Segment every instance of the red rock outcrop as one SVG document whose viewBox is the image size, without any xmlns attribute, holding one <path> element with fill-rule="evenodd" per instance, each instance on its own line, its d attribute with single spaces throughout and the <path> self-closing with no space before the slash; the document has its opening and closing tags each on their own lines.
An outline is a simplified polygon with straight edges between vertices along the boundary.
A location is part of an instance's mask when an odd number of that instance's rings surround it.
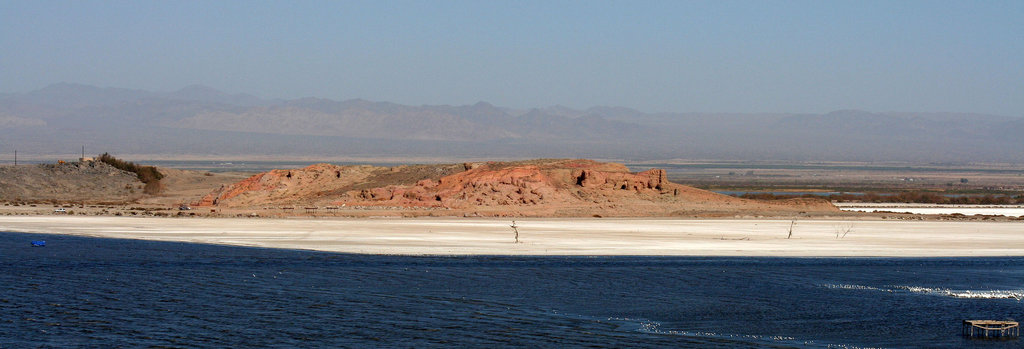
<svg viewBox="0 0 1024 349">
<path fill-rule="evenodd" d="M 196 205 L 201 206 L 225 205 L 230 206 L 257 206 L 261 205 L 311 203 L 330 192 L 342 190 L 362 181 L 376 168 L 372 166 L 339 166 L 327 164 L 315 164 L 302 169 L 288 170 L 273 170 L 255 175 L 230 186 L 219 188 L 206 196 Z"/>
<path fill-rule="evenodd" d="M 294 170 L 275 170 L 257 175 L 209 194 L 200 204 L 239 207 L 283 205 L 306 205 L 358 207 L 439 208 L 464 212 L 483 212 L 490 215 L 578 216 L 585 215 L 652 216 L 723 213 L 751 210 L 790 212 L 836 210 L 831 204 L 821 200 L 800 200 L 765 202 L 735 198 L 668 182 L 665 170 L 655 169 L 637 173 L 630 172 L 624 165 L 586 160 L 531 160 L 533 161 L 472 163 L 457 165 L 426 165 L 393 167 L 316 165 Z"/>
</svg>

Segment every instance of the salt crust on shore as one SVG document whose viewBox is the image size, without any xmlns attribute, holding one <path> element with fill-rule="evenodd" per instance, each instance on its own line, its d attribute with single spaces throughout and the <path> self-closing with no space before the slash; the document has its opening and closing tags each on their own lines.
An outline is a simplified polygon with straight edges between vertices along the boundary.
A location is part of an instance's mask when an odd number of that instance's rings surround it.
<svg viewBox="0 0 1024 349">
<path fill-rule="evenodd" d="M 0 216 L 0 231 L 120 238 L 373 254 L 434 255 L 596 255 L 835 257 L 942 257 L 965 256 L 1024 256 L 1024 224 L 1015 222 L 957 222 L 860 220 L 856 221 L 802 220 L 795 222 L 792 238 L 787 238 L 790 220 L 617 219 L 582 218 L 578 219 L 516 219 L 522 243 L 513 243 L 514 236 L 508 219 L 428 218 L 293 219 L 93 217 L 61 216 Z M 845 227 L 851 228 L 845 237 L 840 237 Z"/>
</svg>

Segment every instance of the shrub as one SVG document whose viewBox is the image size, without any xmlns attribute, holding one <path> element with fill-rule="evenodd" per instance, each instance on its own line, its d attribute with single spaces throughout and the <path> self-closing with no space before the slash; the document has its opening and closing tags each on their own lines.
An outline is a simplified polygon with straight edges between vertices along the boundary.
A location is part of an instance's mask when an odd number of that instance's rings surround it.
<svg viewBox="0 0 1024 349">
<path fill-rule="evenodd" d="M 108 153 L 104 153 L 96 159 L 99 161 L 121 170 L 128 172 L 135 173 L 139 180 L 145 184 L 143 192 L 147 194 L 156 194 L 160 192 L 163 187 L 160 181 L 164 176 L 153 166 L 144 166 L 136 164 L 132 162 L 121 160 L 114 157 Z"/>
</svg>

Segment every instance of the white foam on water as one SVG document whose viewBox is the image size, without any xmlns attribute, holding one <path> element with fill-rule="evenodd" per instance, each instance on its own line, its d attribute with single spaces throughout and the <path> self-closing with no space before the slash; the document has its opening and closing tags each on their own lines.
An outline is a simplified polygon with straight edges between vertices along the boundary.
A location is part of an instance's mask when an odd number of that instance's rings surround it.
<svg viewBox="0 0 1024 349">
<path fill-rule="evenodd" d="M 883 289 L 875 287 L 858 285 L 846 284 L 824 284 L 819 286 L 832 289 L 840 289 L 863 290 L 872 290 L 877 291 L 894 292 L 891 290 Z"/>
<path fill-rule="evenodd" d="M 833 289 L 864 290 L 878 291 L 891 293 L 900 291 L 937 296 L 943 296 L 955 298 L 978 299 L 1013 299 L 1019 301 L 1024 300 L 1024 289 L 1018 290 L 955 290 L 943 288 L 936 288 L 916 286 L 899 285 L 895 285 L 884 288 L 860 285 L 840 284 L 823 284 L 818 286 Z"/>
<path fill-rule="evenodd" d="M 1024 290 L 955 290 L 940 288 L 934 288 L 911 286 L 894 286 L 894 288 L 909 291 L 909 292 L 952 297 L 955 298 L 981 299 L 1014 299 L 1019 301 L 1024 299 Z"/>
</svg>

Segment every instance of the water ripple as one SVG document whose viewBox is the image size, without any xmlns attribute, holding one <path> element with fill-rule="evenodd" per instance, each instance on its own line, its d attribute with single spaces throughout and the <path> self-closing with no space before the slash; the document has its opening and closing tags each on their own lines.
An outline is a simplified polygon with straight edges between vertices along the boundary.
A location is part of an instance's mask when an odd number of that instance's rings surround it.
<svg viewBox="0 0 1024 349">
<path fill-rule="evenodd" d="M 956 260 L 601 257 L 423 257 L 371 256 L 156 242 L 0 233 L 0 347 L 453 347 L 751 347 L 758 348 L 795 347 L 853 348 L 922 346 L 955 348 L 973 345 L 957 336 L 961 317 L 1024 317 L 1019 303 L 1021 291 L 1004 286 L 1024 284 L 1021 259 L 966 259 Z M 29 248 L 26 241 L 46 239 L 47 248 Z M 900 320 L 897 328 L 880 328 L 878 324 Z M 989 342 L 988 348 L 1013 347 Z M 957 283 L 969 276 L 972 284 Z M 913 297 L 922 294 L 944 297 Z"/>
</svg>

